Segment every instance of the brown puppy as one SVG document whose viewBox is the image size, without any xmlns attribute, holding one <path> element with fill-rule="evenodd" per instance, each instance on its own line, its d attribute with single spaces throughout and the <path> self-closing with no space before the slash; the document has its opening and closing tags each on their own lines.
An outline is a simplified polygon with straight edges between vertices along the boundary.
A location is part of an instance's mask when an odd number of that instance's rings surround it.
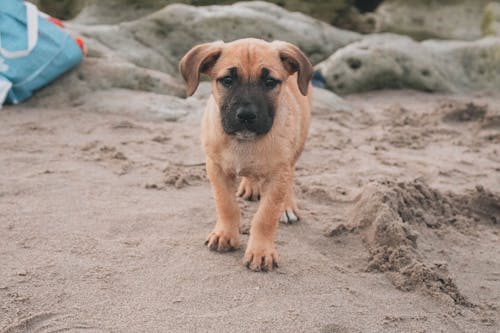
<svg viewBox="0 0 500 333">
<path fill-rule="evenodd" d="M 294 45 L 280 41 L 270 42 L 248 38 L 229 43 L 217 42 L 199 45 L 190 50 L 180 61 L 180 71 L 187 84 L 187 95 L 193 95 L 199 83 L 200 72 L 211 78 L 212 90 L 202 121 L 202 142 L 206 157 L 206 169 L 213 189 L 218 217 L 214 230 L 209 234 L 206 243 L 211 250 L 226 251 L 237 248 L 239 240 L 240 212 L 235 193 L 247 199 L 260 198 L 260 204 L 257 212 L 253 218 L 244 262 L 251 270 L 270 270 L 279 263 L 274 243 L 275 232 L 278 221 L 291 222 L 298 220 L 293 190 L 293 180 L 295 164 L 303 150 L 310 123 L 312 66 L 306 56 Z M 236 182 L 238 176 L 242 177 L 238 191 Z"/>
</svg>

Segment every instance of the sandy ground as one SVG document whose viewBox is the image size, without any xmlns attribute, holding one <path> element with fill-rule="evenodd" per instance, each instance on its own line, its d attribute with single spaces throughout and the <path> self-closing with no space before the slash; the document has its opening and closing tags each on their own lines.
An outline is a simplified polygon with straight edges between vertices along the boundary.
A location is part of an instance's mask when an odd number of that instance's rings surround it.
<svg viewBox="0 0 500 333">
<path fill-rule="evenodd" d="M 302 215 L 300 224 L 279 226 L 276 245 L 281 257 L 281 267 L 272 273 L 251 273 L 241 263 L 244 248 L 224 255 L 208 251 L 202 244 L 216 220 L 210 185 L 206 179 L 199 140 L 200 110 L 174 122 L 158 121 L 144 115 L 76 108 L 5 107 L 0 113 L 0 333 L 27 332 L 343 332 L 500 332 L 500 95 L 451 96 L 402 91 L 388 91 L 346 97 L 353 106 L 349 111 L 316 104 L 308 144 L 297 168 L 296 190 Z M 242 244 L 246 245 L 249 220 L 258 203 L 240 201 L 243 208 Z M 132 98 L 127 91 L 117 92 L 124 100 Z"/>
</svg>

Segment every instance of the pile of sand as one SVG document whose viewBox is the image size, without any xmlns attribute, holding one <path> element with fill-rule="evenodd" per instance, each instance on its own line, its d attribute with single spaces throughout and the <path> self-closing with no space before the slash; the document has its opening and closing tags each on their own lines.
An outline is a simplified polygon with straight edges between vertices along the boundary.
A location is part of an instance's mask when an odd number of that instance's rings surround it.
<svg viewBox="0 0 500 333">
<path fill-rule="evenodd" d="M 355 232 L 360 234 L 370 253 L 367 270 L 385 272 L 397 289 L 408 291 L 423 289 L 430 294 L 443 293 L 449 296 L 457 305 L 474 306 L 459 290 L 448 270 L 446 263 L 442 261 L 429 260 L 419 249 L 423 244 L 432 246 L 433 239 L 426 236 L 428 230 L 418 231 L 424 229 L 442 229 L 448 226 L 456 227 L 460 232 L 467 233 L 478 223 L 497 224 L 500 213 L 500 197 L 480 187 L 465 195 L 460 196 L 449 193 L 444 194 L 430 187 L 420 179 L 409 182 L 395 183 L 391 181 L 371 183 L 364 187 L 355 204 L 348 214 L 349 224 L 340 224 L 329 233 L 334 237 L 346 231 Z"/>
</svg>

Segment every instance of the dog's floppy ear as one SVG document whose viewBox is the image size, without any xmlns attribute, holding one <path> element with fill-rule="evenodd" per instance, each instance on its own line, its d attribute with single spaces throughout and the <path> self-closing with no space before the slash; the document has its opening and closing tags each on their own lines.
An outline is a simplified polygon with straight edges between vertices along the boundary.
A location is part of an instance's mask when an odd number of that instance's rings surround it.
<svg viewBox="0 0 500 333">
<path fill-rule="evenodd" d="M 195 92 L 199 84 L 200 78 L 200 73 L 208 74 L 207 73 L 213 66 L 221 54 L 224 43 L 220 41 L 216 42 L 202 44 L 194 47 L 179 61 L 179 69 L 187 85 L 187 95 L 190 96 Z"/>
<path fill-rule="evenodd" d="M 278 48 L 280 58 L 285 68 L 290 75 L 298 71 L 298 85 L 300 92 L 306 97 L 309 84 L 311 80 L 313 72 L 312 66 L 309 60 L 299 48 L 294 45 L 290 43 L 280 41 L 276 41 L 272 43 Z"/>
</svg>

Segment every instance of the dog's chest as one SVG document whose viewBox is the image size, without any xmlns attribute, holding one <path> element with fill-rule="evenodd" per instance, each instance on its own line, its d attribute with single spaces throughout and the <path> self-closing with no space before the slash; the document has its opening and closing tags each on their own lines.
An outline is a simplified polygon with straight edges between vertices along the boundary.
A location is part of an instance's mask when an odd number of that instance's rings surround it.
<svg viewBox="0 0 500 333">
<path fill-rule="evenodd" d="M 263 158 L 263 152 L 258 149 L 256 145 L 250 142 L 240 142 L 235 140 L 235 142 L 230 144 L 223 152 L 221 158 L 227 172 L 233 173 L 239 176 L 252 177 L 261 177 L 263 172 L 267 168 L 261 163 L 265 163 L 266 159 Z"/>
</svg>

